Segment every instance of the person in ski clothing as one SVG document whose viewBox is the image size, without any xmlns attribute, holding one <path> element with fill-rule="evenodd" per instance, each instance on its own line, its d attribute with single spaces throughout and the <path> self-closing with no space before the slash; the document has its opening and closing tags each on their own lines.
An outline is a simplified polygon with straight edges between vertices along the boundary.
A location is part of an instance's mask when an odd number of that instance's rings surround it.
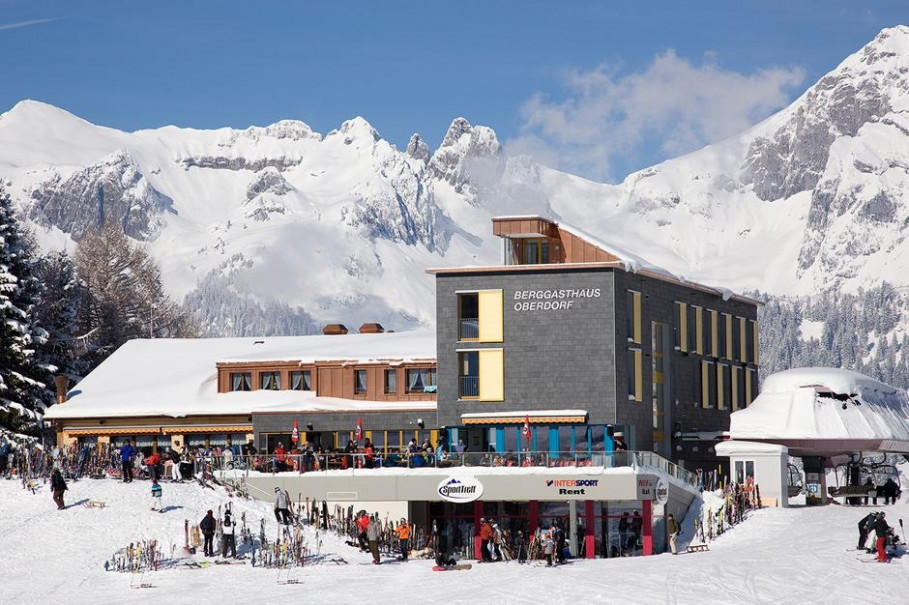
<svg viewBox="0 0 909 605">
<path fill-rule="evenodd" d="M 213 538 L 216 527 L 216 522 L 212 510 L 208 510 L 206 515 L 199 524 L 200 531 L 202 532 L 204 540 L 203 542 L 204 556 L 214 556 L 213 547 Z"/>
<path fill-rule="evenodd" d="M 370 551 L 373 557 L 373 564 L 380 565 L 380 560 L 378 543 L 381 533 L 380 523 L 377 515 L 374 514 L 369 520 L 368 528 L 366 533 Z"/>
<path fill-rule="evenodd" d="M 163 509 L 161 505 L 162 499 L 162 494 L 163 490 L 157 479 L 152 479 L 151 494 L 152 499 L 151 510 L 158 510 L 159 512 L 163 512 Z"/>
<path fill-rule="evenodd" d="M 292 517 L 290 510 L 290 503 L 286 492 L 275 486 L 274 491 L 276 495 L 274 507 L 276 519 L 280 523 L 284 525 L 290 524 Z"/>
<path fill-rule="evenodd" d="M 228 549 L 232 558 L 236 558 L 236 543 L 235 538 L 236 524 L 232 517 L 230 508 L 228 508 L 225 513 L 222 523 L 222 533 L 221 554 L 222 558 L 227 558 Z"/>
<path fill-rule="evenodd" d="M 628 512 L 624 511 L 618 523 L 618 528 L 620 544 L 620 549 L 623 551 L 628 550 L 628 544 L 629 542 L 628 537 L 631 519 Z"/>
<path fill-rule="evenodd" d="M 526 543 L 522 530 L 518 530 L 517 534 L 514 541 L 514 547 L 516 551 L 517 555 L 517 559 L 519 564 L 523 564 L 527 562 L 527 558 Z"/>
<path fill-rule="evenodd" d="M 872 530 L 877 517 L 876 513 L 869 513 L 858 522 L 859 537 L 857 549 L 862 550 L 866 549 L 867 539 L 869 534 Z"/>
<path fill-rule="evenodd" d="M 144 460 L 146 468 L 148 469 L 150 480 L 156 481 L 159 477 L 159 470 L 158 466 L 162 460 L 157 452 L 153 453 Z"/>
<path fill-rule="evenodd" d="M 885 519 L 885 514 L 882 510 L 878 515 L 877 519 L 874 524 L 874 529 L 876 538 L 877 562 L 888 562 L 889 560 L 886 553 L 886 542 L 891 529 Z"/>
<path fill-rule="evenodd" d="M 551 530 L 545 530 L 541 532 L 542 549 L 546 560 L 547 566 L 553 566 L 553 554 L 555 546 L 552 538 L 552 534 Z"/>
<path fill-rule="evenodd" d="M 896 504 L 900 494 L 899 486 L 894 482 L 892 478 L 888 478 L 882 487 L 883 496 L 884 496 L 884 505 Z"/>
<path fill-rule="evenodd" d="M 490 549 L 490 542 L 493 536 L 493 531 L 492 526 L 485 518 L 481 518 L 480 521 L 479 535 L 481 540 L 481 562 L 491 562 L 492 560 Z"/>
<path fill-rule="evenodd" d="M 870 477 L 868 477 L 864 485 L 866 495 L 864 498 L 864 504 L 867 505 L 869 497 L 867 496 L 870 494 L 873 500 L 872 505 L 877 507 L 877 500 L 879 488 L 875 486 L 873 479 Z"/>
<path fill-rule="evenodd" d="M 274 451 L 275 461 L 275 470 L 278 472 L 284 471 L 288 468 L 285 462 L 286 458 L 286 451 L 284 448 L 283 444 L 279 442 L 276 447 Z"/>
<path fill-rule="evenodd" d="M 408 559 L 409 543 L 411 532 L 410 526 L 403 517 L 395 530 L 395 532 L 398 538 L 401 552 L 401 560 L 406 563 Z"/>
<path fill-rule="evenodd" d="M 57 505 L 59 511 L 65 508 L 63 494 L 67 489 L 67 485 L 59 469 L 60 468 L 54 468 L 51 479 L 51 486 L 53 494 L 53 500 Z"/>
<path fill-rule="evenodd" d="M 502 533 L 497 523 L 492 523 L 492 534 L 490 547 L 491 549 L 491 557 L 496 562 L 500 562 L 503 558 L 501 549 L 502 543 Z"/>
<path fill-rule="evenodd" d="M 364 509 L 359 514 L 356 520 L 358 531 L 357 537 L 359 546 L 362 551 L 368 550 L 367 537 L 367 532 L 369 524 L 369 517 Z"/>
<path fill-rule="evenodd" d="M 132 444 L 131 440 L 127 439 L 123 446 L 120 449 L 122 468 L 123 482 L 132 482 L 133 478 L 133 461 L 136 451 Z"/>
<path fill-rule="evenodd" d="M 669 534 L 669 542 L 671 553 L 676 556 L 677 553 L 677 539 L 680 533 L 681 529 L 677 521 L 671 513 L 667 517 L 667 527 Z"/>
</svg>

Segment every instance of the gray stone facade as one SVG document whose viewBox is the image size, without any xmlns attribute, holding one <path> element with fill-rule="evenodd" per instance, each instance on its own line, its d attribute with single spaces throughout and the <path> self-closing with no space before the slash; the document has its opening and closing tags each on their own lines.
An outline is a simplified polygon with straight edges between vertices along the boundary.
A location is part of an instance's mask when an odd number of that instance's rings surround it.
<svg viewBox="0 0 909 605">
<path fill-rule="evenodd" d="M 672 437 L 677 428 L 683 433 L 728 430 L 730 410 L 706 409 L 700 405 L 700 362 L 711 358 L 677 350 L 672 344 L 677 327 L 675 301 L 756 321 L 757 305 L 649 276 L 601 267 L 556 269 L 551 266 L 537 270 L 526 267 L 516 270 L 483 269 L 436 274 L 437 317 L 438 421 L 440 426 L 461 426 L 463 413 L 566 409 L 586 409 L 589 424 L 613 424 L 634 429 L 624 437 L 631 449 L 654 450 L 653 371 L 653 322 L 663 324 L 664 381 L 663 440 L 658 450 L 667 458 L 684 461 L 690 468 L 715 461 L 710 443 L 684 443 Z M 500 402 L 458 400 L 458 351 L 500 347 L 504 350 L 505 400 Z M 489 289 L 503 289 L 504 307 L 504 343 L 458 342 L 458 294 Z M 570 308 L 545 309 L 523 303 L 539 300 L 528 292 L 597 290 L 597 296 L 557 296 L 556 300 L 573 301 Z M 629 290 L 641 293 L 642 324 L 641 343 L 629 342 L 628 326 L 629 309 L 626 297 Z M 642 350 L 642 401 L 630 398 L 628 360 L 632 349 Z"/>
</svg>

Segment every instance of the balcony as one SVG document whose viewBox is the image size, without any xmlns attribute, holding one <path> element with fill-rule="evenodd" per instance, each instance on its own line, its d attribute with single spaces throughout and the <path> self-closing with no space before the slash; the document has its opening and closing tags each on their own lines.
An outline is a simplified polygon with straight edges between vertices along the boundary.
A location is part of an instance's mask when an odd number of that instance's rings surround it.
<svg viewBox="0 0 909 605">
<path fill-rule="evenodd" d="M 479 383 L 478 376 L 459 376 L 459 386 L 458 395 L 460 399 L 475 399 L 479 398 Z"/>
<path fill-rule="evenodd" d="M 458 336 L 459 340 L 479 340 L 479 322 L 478 318 L 464 318 L 459 320 L 459 332 Z"/>
</svg>

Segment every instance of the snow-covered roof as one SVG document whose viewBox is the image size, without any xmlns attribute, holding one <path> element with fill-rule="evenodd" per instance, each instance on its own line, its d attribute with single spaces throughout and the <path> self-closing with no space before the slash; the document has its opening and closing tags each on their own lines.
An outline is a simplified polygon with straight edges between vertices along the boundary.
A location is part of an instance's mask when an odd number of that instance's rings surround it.
<svg viewBox="0 0 909 605">
<path fill-rule="evenodd" d="M 319 361 L 348 361 L 354 363 L 368 363 L 382 360 L 408 362 L 418 360 L 434 360 L 436 354 L 434 330 L 373 334 L 323 335 L 290 337 L 190 339 L 138 339 L 127 342 L 73 388 L 66 403 L 51 406 L 45 415 L 47 420 L 89 417 L 111 417 L 215 415 L 246 414 L 263 407 L 294 406 L 310 400 L 313 394 L 304 391 L 270 390 L 217 393 L 217 363 L 249 361 L 299 361 L 304 364 Z"/>
<path fill-rule="evenodd" d="M 829 449 L 839 441 L 845 450 L 861 442 L 861 449 L 871 449 L 879 446 L 883 449 L 898 449 L 909 443 L 909 399 L 906 392 L 851 371 L 831 368 L 800 368 L 777 373 L 766 378 L 762 392 L 748 408 L 734 412 L 731 416 L 730 434 L 733 439 L 749 440 L 753 439 L 770 441 L 796 447 L 811 448 L 810 441 L 824 441 Z"/>
</svg>

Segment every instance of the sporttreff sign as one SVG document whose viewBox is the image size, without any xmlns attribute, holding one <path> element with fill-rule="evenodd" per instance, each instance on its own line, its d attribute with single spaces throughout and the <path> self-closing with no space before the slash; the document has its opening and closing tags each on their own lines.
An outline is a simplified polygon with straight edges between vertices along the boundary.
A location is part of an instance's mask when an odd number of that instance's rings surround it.
<svg viewBox="0 0 909 605">
<path fill-rule="evenodd" d="M 453 477 L 448 477 L 440 482 L 437 488 L 437 491 L 442 500 L 457 503 L 465 503 L 474 501 L 481 497 L 483 493 L 483 485 L 476 478 L 470 477 L 457 478 Z"/>
</svg>

